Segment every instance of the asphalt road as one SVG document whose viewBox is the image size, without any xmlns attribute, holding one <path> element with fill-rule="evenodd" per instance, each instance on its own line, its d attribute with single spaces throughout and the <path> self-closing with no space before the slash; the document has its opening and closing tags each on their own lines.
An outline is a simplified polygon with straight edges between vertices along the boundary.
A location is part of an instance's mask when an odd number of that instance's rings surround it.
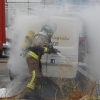
<svg viewBox="0 0 100 100">
<path fill-rule="evenodd" d="M 8 72 L 7 63 L 0 63 L 0 75 L 8 75 Z"/>
<path fill-rule="evenodd" d="M 7 63 L 0 63 L 0 87 L 4 87 L 5 85 L 9 79 L 9 75 L 7 65 Z"/>
</svg>

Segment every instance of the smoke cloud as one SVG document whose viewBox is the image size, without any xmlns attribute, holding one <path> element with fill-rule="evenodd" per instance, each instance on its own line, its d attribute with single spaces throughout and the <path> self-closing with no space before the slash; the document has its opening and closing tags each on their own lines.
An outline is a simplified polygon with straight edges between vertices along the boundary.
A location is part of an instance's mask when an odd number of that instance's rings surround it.
<svg viewBox="0 0 100 100">
<path fill-rule="evenodd" d="M 16 17 L 12 26 L 13 26 L 13 31 L 14 35 L 13 38 L 12 47 L 9 60 L 8 63 L 8 67 L 11 71 L 13 74 L 18 75 L 24 76 L 29 75 L 28 68 L 25 57 L 20 56 L 21 51 L 21 47 L 26 35 L 27 34 L 29 30 L 33 30 L 36 34 L 40 31 L 44 23 L 45 22 L 49 19 L 48 18 L 47 16 L 45 18 L 44 16 L 37 18 L 33 16 L 23 15 L 19 14 L 21 15 L 17 16 Z M 83 15 L 82 16 L 85 22 L 83 22 L 85 26 L 86 34 L 88 45 L 89 54 L 88 56 L 89 60 L 88 58 L 89 65 L 88 66 L 92 74 L 99 78 L 100 76 L 100 58 L 100 27 L 100 8 L 99 6 L 96 6 L 92 7 L 87 7 L 83 12 L 82 10 Z M 46 15 L 50 15 L 48 14 L 47 14 Z"/>
<path fill-rule="evenodd" d="M 91 72 L 92 76 L 93 75 L 98 79 L 100 79 L 100 6 L 96 5 L 98 6 L 90 7 L 82 12 L 83 14 L 83 18 L 85 21 L 85 26 L 86 34 L 88 45 L 88 52 L 89 50 L 88 59 L 88 64 L 87 66 Z"/>
<path fill-rule="evenodd" d="M 12 41 L 13 39 L 11 46 L 10 57 L 8 62 L 8 66 L 9 70 L 10 71 L 12 75 L 19 76 L 21 77 L 29 75 L 29 73 L 28 66 L 26 62 L 26 58 L 22 56 L 19 55 L 22 53 L 21 50 L 23 43 L 25 39 L 25 37 L 30 30 L 34 31 L 36 35 L 39 31 L 41 31 L 42 26 L 43 28 L 44 23 L 48 21 L 50 19 L 47 17 L 36 17 L 29 15 L 23 15 L 19 14 L 21 15 L 16 16 L 12 25 L 13 30 L 12 33 L 13 34 L 12 38 L 13 36 Z"/>
</svg>

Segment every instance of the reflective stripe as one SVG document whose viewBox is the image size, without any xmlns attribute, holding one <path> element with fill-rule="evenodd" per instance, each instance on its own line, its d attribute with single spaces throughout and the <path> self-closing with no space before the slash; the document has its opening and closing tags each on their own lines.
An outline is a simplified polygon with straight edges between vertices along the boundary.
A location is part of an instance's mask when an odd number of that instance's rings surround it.
<svg viewBox="0 0 100 100">
<path fill-rule="evenodd" d="M 37 34 L 47 36 L 44 32 L 40 32 Z"/>
<path fill-rule="evenodd" d="M 29 50 L 28 54 L 33 57 L 37 60 L 40 58 L 34 53 L 35 52 L 30 51 Z"/>
<path fill-rule="evenodd" d="M 47 34 L 52 35 L 52 33 L 49 33 Z"/>
<path fill-rule="evenodd" d="M 34 85 L 28 84 L 27 87 L 31 89 L 34 89 Z"/>
<path fill-rule="evenodd" d="M 34 84 L 35 86 L 34 82 L 35 78 L 35 71 L 36 70 L 32 71 L 32 79 L 31 80 L 27 85 L 28 88 L 34 89 Z"/>
<path fill-rule="evenodd" d="M 32 71 L 32 78 L 30 82 L 30 84 L 32 84 L 35 78 L 35 71 L 36 70 Z"/>
<path fill-rule="evenodd" d="M 44 52 L 47 52 L 48 50 L 48 48 L 46 47 L 44 47 Z"/>
<path fill-rule="evenodd" d="M 38 36 L 35 36 L 35 39 L 38 39 Z"/>
</svg>

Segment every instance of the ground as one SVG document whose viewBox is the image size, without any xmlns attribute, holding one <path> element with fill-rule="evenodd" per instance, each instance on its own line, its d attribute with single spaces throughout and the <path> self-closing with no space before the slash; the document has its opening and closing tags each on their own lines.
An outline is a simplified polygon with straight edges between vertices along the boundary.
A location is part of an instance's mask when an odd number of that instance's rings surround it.
<svg viewBox="0 0 100 100">
<path fill-rule="evenodd" d="M 0 86 L 8 79 L 9 75 L 7 65 L 8 64 L 4 62 L 6 61 L 2 61 L 3 63 L 0 62 Z"/>
<path fill-rule="evenodd" d="M 0 88 L 3 87 L 1 88 L 6 87 L 6 83 L 7 85 L 9 80 L 10 80 L 9 73 L 7 66 L 7 62 L 6 64 L 7 60 L 5 60 L 1 59 L 0 62 Z M 55 91 L 56 91 L 51 84 L 52 84 L 50 80 L 46 79 L 47 81 L 48 82 L 44 83 L 45 85 L 44 89 L 45 93 L 42 93 L 43 97 L 48 98 L 54 98 L 55 96 Z M 52 99 L 45 99 L 48 100 L 54 100 Z M 48 90 L 49 88 L 49 92 Z M 54 83 L 53 82 L 53 84 L 54 84 Z M 48 89 L 47 90 L 47 88 L 48 88 Z M 0 98 L 0 100 L 1 100 L 1 99 Z M 12 98 L 12 100 L 13 100 L 13 99 Z"/>
<path fill-rule="evenodd" d="M 49 98 L 44 100 L 55 100 L 55 99 L 49 99 L 51 98 L 55 98 L 55 96 L 58 98 L 62 97 L 59 95 L 61 95 L 61 91 L 60 93 L 56 91 L 58 89 L 55 84 L 56 83 L 53 83 L 50 79 L 46 78 L 48 79 L 45 78 L 44 80 L 45 80 L 43 84 L 43 89 L 44 93 L 43 91 L 42 96 L 45 98 Z M 6 87 L 6 83 L 7 85 L 9 80 L 10 80 L 9 73 L 7 66 L 7 60 L 5 60 L 1 59 L 0 62 L 0 89 L 2 87 Z M 91 86 L 92 88 L 89 90 L 91 90 L 91 92 L 94 85 L 93 83 Z M 80 94 L 82 92 L 78 91 L 73 94 L 74 97 L 75 93 L 79 92 L 78 93 Z M 87 99 L 83 99 L 85 98 L 81 99 L 77 99 L 80 100 L 89 100 Z M 100 99 L 92 99 L 95 100 L 100 100 Z M 16 100 L 14 99 L 8 99 L 11 100 Z M 82 80 L 80 78 L 77 80 Z M 86 95 L 83 95 L 84 98 Z M 1 100 L 6 100 L 4 99 L 0 99 Z M 26 79 L 25 81 L 22 83 L 25 83 Z M 83 84 L 81 84 L 82 86 L 83 88 Z M 24 100 L 26 99 L 22 99 L 20 100 Z M 57 99 L 56 100 L 60 100 L 61 99 Z M 73 100 L 75 99 L 70 99 Z M 81 76 L 80 74 L 79 76 Z M 69 98 L 68 100 L 70 100 Z M 71 96 L 72 98 L 72 95 Z"/>
</svg>

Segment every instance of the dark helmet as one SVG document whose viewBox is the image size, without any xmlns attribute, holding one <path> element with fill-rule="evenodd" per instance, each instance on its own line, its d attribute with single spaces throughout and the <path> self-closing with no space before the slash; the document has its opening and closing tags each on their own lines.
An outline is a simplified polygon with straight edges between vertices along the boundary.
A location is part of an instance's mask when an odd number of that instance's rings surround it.
<svg viewBox="0 0 100 100">
<path fill-rule="evenodd" d="M 47 34 L 47 35 L 52 37 L 53 36 L 55 31 L 56 31 L 57 27 L 57 26 L 54 22 L 50 21 L 49 21 L 45 23 L 41 30 L 41 31 L 45 31 Z"/>
</svg>

